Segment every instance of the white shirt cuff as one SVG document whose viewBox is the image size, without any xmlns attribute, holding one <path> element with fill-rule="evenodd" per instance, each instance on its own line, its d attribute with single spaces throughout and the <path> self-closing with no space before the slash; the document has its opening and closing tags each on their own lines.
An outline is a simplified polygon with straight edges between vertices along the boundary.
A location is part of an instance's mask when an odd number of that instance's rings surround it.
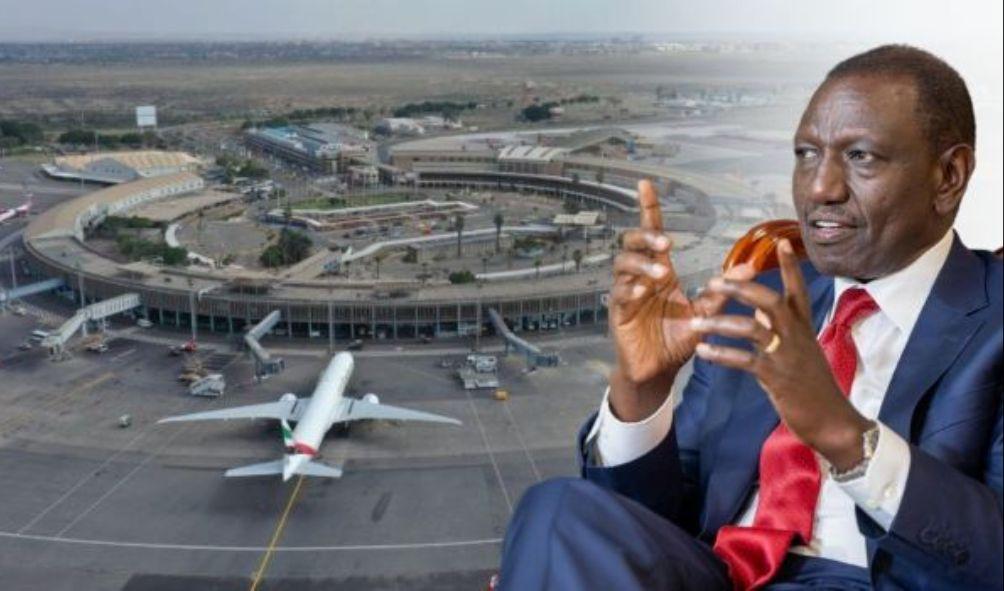
<svg viewBox="0 0 1004 591">
<path fill-rule="evenodd" d="M 882 423 L 878 423 L 880 433 L 877 447 L 864 475 L 849 481 L 837 483 L 855 502 L 862 510 L 887 531 L 893 522 L 901 504 L 911 463 L 910 445 L 901 437 Z"/>
<path fill-rule="evenodd" d="M 587 447 L 592 447 L 593 457 L 598 466 L 613 467 L 633 461 L 645 455 L 661 443 L 671 428 L 676 390 L 674 385 L 662 406 L 648 417 L 638 422 L 623 422 L 614 415 L 609 404 L 609 386 L 605 392 L 599 412 L 585 443 Z"/>
</svg>

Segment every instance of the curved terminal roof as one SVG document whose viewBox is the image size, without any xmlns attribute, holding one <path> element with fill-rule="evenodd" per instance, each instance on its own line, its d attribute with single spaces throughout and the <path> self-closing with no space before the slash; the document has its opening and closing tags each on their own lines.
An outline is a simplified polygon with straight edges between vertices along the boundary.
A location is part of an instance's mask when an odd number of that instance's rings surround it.
<svg viewBox="0 0 1004 591">
<path fill-rule="evenodd" d="M 59 168 L 81 170 L 95 162 L 106 160 L 114 160 L 125 166 L 133 169 L 140 173 L 145 170 L 193 166 L 200 164 L 198 159 L 184 152 L 176 151 L 145 150 L 146 151 L 103 152 L 75 155 L 62 156 L 55 158 L 55 163 Z"/>
<path fill-rule="evenodd" d="M 196 174 L 189 172 L 180 172 L 161 176 L 146 178 L 105 188 L 68 201 L 41 213 L 29 224 L 25 231 L 25 239 L 30 240 L 49 237 L 68 236 L 82 239 L 82 233 L 89 222 L 99 216 L 112 215 L 131 207 L 163 197 L 195 191 L 204 187 L 204 181 Z"/>
</svg>

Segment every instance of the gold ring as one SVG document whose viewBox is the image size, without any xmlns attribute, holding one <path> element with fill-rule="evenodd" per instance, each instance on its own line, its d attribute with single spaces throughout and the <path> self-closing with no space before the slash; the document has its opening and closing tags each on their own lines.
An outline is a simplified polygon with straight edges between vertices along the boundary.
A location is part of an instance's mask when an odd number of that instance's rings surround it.
<svg viewBox="0 0 1004 591">
<path fill-rule="evenodd" d="M 777 333 L 772 333 L 772 339 L 763 350 L 763 353 L 767 354 L 771 354 L 775 352 L 779 347 L 781 343 L 781 339 Z"/>
</svg>

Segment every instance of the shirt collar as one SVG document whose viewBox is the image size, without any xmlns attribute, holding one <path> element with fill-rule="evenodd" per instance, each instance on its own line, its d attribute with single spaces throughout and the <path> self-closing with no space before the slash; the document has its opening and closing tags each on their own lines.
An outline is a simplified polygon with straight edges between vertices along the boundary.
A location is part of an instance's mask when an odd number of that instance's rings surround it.
<svg viewBox="0 0 1004 591">
<path fill-rule="evenodd" d="M 853 279 L 841 277 L 834 277 L 834 306 L 843 292 L 852 287 L 860 287 L 866 290 L 879 306 L 882 312 L 905 334 L 909 335 L 913 328 L 934 283 L 950 252 L 955 232 L 949 230 L 940 240 L 909 265 L 891 274 L 863 284 Z"/>
</svg>

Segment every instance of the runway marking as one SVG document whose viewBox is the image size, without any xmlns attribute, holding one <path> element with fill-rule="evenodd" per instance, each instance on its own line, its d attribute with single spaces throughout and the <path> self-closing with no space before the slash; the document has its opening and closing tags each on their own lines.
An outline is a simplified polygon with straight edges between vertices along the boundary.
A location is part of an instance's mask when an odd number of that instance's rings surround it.
<svg viewBox="0 0 1004 591">
<path fill-rule="evenodd" d="M 0 538 L 30 541 L 122 548 L 128 548 L 163 551 L 167 550 L 186 551 L 215 551 L 233 553 L 261 553 L 269 548 L 260 546 L 233 546 L 132 542 L 59 537 L 47 535 L 22 534 L 14 532 L 0 532 Z M 474 546 L 494 545 L 502 543 L 502 537 L 481 539 L 453 541 L 394 544 L 315 546 L 307 546 L 275 547 L 273 551 L 277 553 L 286 552 L 340 552 L 417 550 L 433 548 L 452 548 Z"/>
<path fill-rule="evenodd" d="M 542 481 L 542 477 L 535 463 L 522 435 L 522 431 L 516 421 L 514 416 L 511 411 L 509 401 L 504 401 L 502 403 L 509 418 L 514 428 L 517 439 L 520 444 L 529 463 L 535 478 L 538 483 Z"/>
<path fill-rule="evenodd" d="M 123 447 L 110 456 L 97 468 L 89 472 L 88 475 L 81 479 L 72 487 L 18 530 L 17 534 L 22 534 L 37 523 L 52 510 L 63 502 L 81 487 L 92 479 L 120 455 L 124 453 L 128 450 L 138 441 L 151 432 L 151 430 L 147 429 L 136 436 Z"/>
<path fill-rule="evenodd" d="M 486 449 L 493 467 L 495 475 L 503 494 L 510 516 L 513 512 L 513 508 L 512 501 L 502 477 L 497 461 L 489 443 L 486 432 L 469 391 L 465 390 L 464 392 L 473 413 Z"/>
<path fill-rule="evenodd" d="M 22 534 L 36 524 L 47 514 L 62 503 L 81 487 L 100 473 L 118 457 L 128 451 L 141 439 L 154 432 L 157 423 L 150 423 L 132 439 L 105 460 L 95 469 L 91 471 L 68 490 L 25 525 L 20 528 L 17 533 Z M 182 400 L 175 404 L 167 414 L 173 414 L 186 405 L 186 401 Z"/>
<path fill-rule="evenodd" d="M 297 499 L 306 476 L 300 475 L 283 512 L 278 522 L 265 554 L 264 554 L 254 577 L 249 591 L 256 591 L 270 562 L 277 543 L 283 532 L 288 518 Z"/>
<path fill-rule="evenodd" d="M 5 421 L 0 424 L 0 435 L 4 435 L 4 431 L 12 426 L 21 427 L 25 425 L 30 420 L 33 415 L 43 411 L 49 410 L 62 403 L 71 401 L 75 397 L 115 377 L 115 372 L 106 372 L 98 377 L 75 388 L 57 395 L 45 401 L 37 407 L 28 409 L 24 412 L 10 417 Z"/>
<path fill-rule="evenodd" d="M 116 362 L 125 357 L 135 352 L 137 349 L 133 348 L 119 354 L 111 358 L 111 362 Z"/>
<path fill-rule="evenodd" d="M 192 427 L 193 423 L 188 423 L 183 425 L 178 429 L 160 446 L 146 457 L 84 511 L 78 515 L 68 524 L 57 533 L 55 537 L 61 537 L 95 509 L 105 500 L 152 460 L 164 450 L 168 448 L 178 437 L 188 429 Z M 219 400 L 213 402 L 210 408 L 214 407 L 220 404 Z"/>
</svg>

